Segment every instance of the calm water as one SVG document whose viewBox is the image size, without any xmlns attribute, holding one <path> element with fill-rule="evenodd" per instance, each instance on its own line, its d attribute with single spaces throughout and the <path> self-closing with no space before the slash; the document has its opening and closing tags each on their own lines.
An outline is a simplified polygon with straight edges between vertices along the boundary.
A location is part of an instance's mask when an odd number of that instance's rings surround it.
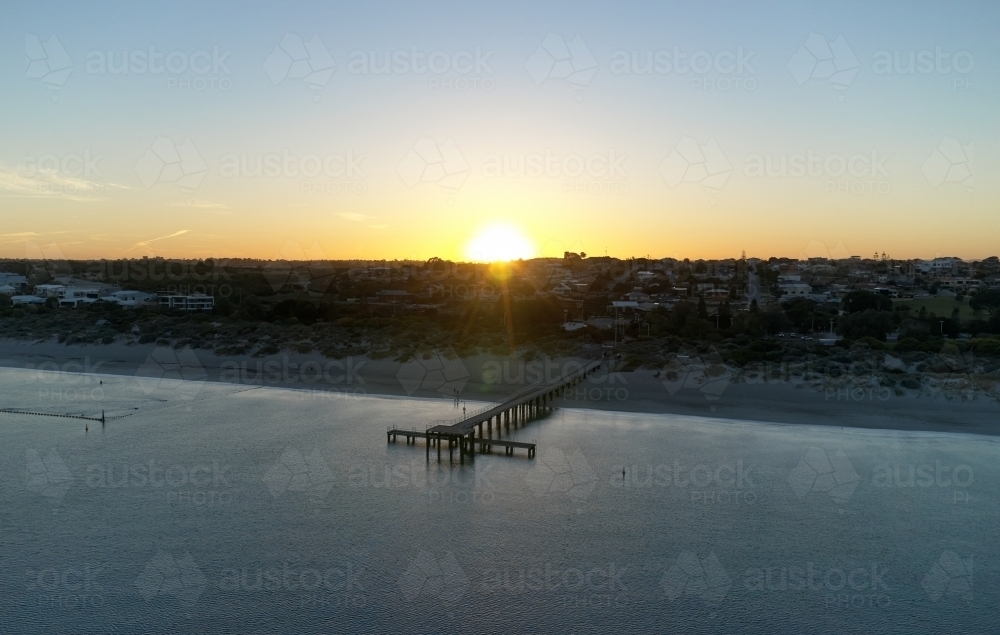
<svg viewBox="0 0 1000 635">
<path fill-rule="evenodd" d="M 479 456 L 472 467 L 425 461 L 424 445 L 385 444 L 386 425 L 417 425 L 455 414 L 450 401 L 322 396 L 270 388 L 239 392 L 231 386 L 140 383 L 131 378 L 80 379 L 0 369 L 0 406 L 129 416 L 106 423 L 44 417 L 0 413 L 0 542 L 3 632 L 143 633 L 152 632 L 388 632 L 983 633 L 1000 628 L 998 569 L 998 442 L 991 438 L 781 426 L 680 417 L 560 410 L 516 434 L 539 442 L 537 459 Z"/>
</svg>

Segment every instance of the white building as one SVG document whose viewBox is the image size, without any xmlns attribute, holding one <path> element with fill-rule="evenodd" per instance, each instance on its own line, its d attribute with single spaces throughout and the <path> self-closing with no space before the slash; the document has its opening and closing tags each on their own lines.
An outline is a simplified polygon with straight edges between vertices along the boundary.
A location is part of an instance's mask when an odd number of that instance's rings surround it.
<svg viewBox="0 0 1000 635">
<path fill-rule="evenodd" d="M 804 283 L 787 283 L 779 286 L 779 288 L 783 297 L 807 297 L 812 293 L 812 289 L 811 285 Z"/>
<path fill-rule="evenodd" d="M 62 297 L 66 289 L 66 285 L 56 284 L 40 284 L 35 286 L 35 295 L 42 298 L 53 297 Z"/>
<path fill-rule="evenodd" d="M 46 303 L 46 298 L 43 298 L 36 295 L 16 295 L 11 298 L 12 305 L 16 306 L 21 305 L 42 305 Z"/>
<path fill-rule="evenodd" d="M 100 290 L 95 288 L 66 287 L 58 295 L 60 306 L 76 307 L 80 304 L 91 304 L 100 300 Z"/>
<path fill-rule="evenodd" d="M 151 294 L 133 290 L 121 290 L 111 293 L 105 300 L 115 302 L 121 306 L 130 308 L 144 305 L 157 297 Z"/>
<path fill-rule="evenodd" d="M 160 307 L 190 312 L 205 312 L 214 310 L 214 297 L 209 295 L 201 294 L 182 295 L 176 294 L 164 294 L 157 297 L 157 301 Z"/>
<path fill-rule="evenodd" d="M 0 287 L 7 286 L 14 288 L 15 292 L 23 292 L 27 285 L 27 281 L 25 277 L 20 275 L 4 272 L 0 272 Z"/>
</svg>

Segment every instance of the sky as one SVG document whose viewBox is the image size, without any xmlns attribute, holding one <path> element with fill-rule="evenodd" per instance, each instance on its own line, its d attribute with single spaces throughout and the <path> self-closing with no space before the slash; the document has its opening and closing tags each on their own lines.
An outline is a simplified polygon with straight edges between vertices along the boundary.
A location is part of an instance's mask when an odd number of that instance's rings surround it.
<svg viewBox="0 0 1000 635">
<path fill-rule="evenodd" d="M 79 3 L 41 1 L 4 6 L 0 42 L 0 258 L 229 257 L 343 259 L 455 259 L 561 255 L 566 250 L 596 255 L 692 258 L 845 256 L 885 253 L 894 258 L 983 257 L 1000 253 L 998 128 L 1000 4 L 988 2 L 647 2 L 455 2 L 261 3 L 257 2 Z"/>
</svg>

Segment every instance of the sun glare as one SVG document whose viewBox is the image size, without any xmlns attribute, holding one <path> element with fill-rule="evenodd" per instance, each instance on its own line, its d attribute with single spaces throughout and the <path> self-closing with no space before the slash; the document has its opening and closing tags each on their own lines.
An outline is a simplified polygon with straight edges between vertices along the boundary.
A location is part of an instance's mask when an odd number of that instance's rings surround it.
<svg viewBox="0 0 1000 635">
<path fill-rule="evenodd" d="M 536 250 L 534 244 L 516 228 L 507 224 L 492 224 L 482 228 L 468 244 L 466 248 L 466 257 L 472 261 L 489 262 L 508 261 L 534 257 Z"/>
</svg>

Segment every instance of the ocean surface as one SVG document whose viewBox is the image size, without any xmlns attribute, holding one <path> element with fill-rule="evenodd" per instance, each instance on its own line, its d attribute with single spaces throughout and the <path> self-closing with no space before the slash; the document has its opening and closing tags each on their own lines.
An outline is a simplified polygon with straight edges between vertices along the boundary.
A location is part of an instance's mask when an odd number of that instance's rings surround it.
<svg viewBox="0 0 1000 635">
<path fill-rule="evenodd" d="M 0 631 L 7 633 L 767 633 L 988 633 L 1000 630 L 1000 446 L 997 439 L 975 435 L 911 433 L 559 409 L 512 435 L 539 444 L 536 458 L 481 455 L 464 465 L 425 454 L 424 442 L 387 444 L 387 425 L 413 426 L 457 415 L 451 400 L 406 399 L 223 385 L 0 370 L 0 408 L 107 418 L 107 422 L 0 412 Z"/>
</svg>

